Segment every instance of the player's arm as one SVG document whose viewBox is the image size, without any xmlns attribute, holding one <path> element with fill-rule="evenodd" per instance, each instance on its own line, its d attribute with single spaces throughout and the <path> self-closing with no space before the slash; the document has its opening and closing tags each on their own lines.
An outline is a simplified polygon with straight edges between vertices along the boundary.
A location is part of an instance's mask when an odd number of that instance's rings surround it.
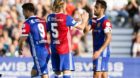
<svg viewBox="0 0 140 78">
<path fill-rule="evenodd" d="M 105 32 L 106 37 L 105 41 L 101 48 L 98 50 L 101 52 L 110 44 L 112 37 L 111 31 L 106 33 Z"/>
<path fill-rule="evenodd" d="M 87 12 L 85 12 L 81 15 L 82 21 L 75 21 L 71 16 L 67 16 L 66 23 L 67 26 L 72 26 L 78 29 L 83 30 L 87 24 L 87 23 L 89 16 Z"/>
<path fill-rule="evenodd" d="M 92 29 L 93 31 L 92 24 L 93 24 L 92 19 L 89 19 L 89 20 L 85 28 L 86 30 L 85 35 L 87 33 Z"/>
<path fill-rule="evenodd" d="M 81 16 L 82 21 L 77 23 L 75 27 L 78 29 L 83 30 L 84 30 L 84 29 L 88 24 L 89 14 L 86 12 L 84 12 Z M 78 25 L 78 23 L 79 23 L 79 24 Z"/>
<path fill-rule="evenodd" d="M 50 44 L 51 43 L 51 39 L 50 32 L 45 33 L 47 34 L 47 43 Z"/>
<path fill-rule="evenodd" d="M 103 26 L 106 37 L 104 44 L 102 46 L 99 50 L 102 52 L 110 43 L 112 39 L 112 26 L 110 22 L 108 21 L 104 23 L 103 22 Z"/>
<path fill-rule="evenodd" d="M 29 34 L 30 30 L 30 29 L 29 25 L 25 23 L 22 28 L 22 32 L 19 40 L 19 45 L 18 43 L 19 47 L 19 53 L 22 54 L 23 46 Z"/>
<path fill-rule="evenodd" d="M 19 42 L 19 53 L 22 54 L 23 48 L 23 46 L 27 38 L 28 37 L 20 37 Z"/>
<path fill-rule="evenodd" d="M 46 31 L 47 37 L 48 44 L 52 43 L 51 42 L 51 39 L 50 30 L 48 22 L 48 17 L 47 20 L 46 25 L 46 29 L 47 33 Z"/>
<path fill-rule="evenodd" d="M 95 52 L 95 54 L 93 56 L 94 59 L 97 59 L 103 51 L 110 43 L 112 38 L 112 33 L 111 35 L 112 30 L 112 26 L 110 22 L 106 21 L 108 22 L 103 23 L 103 27 L 106 38 L 103 44 L 99 50 Z"/>
<path fill-rule="evenodd" d="M 137 56 L 137 51 L 138 53 L 137 48 L 137 44 L 134 43 L 132 50 L 133 54 L 132 56 L 135 57 Z"/>
</svg>

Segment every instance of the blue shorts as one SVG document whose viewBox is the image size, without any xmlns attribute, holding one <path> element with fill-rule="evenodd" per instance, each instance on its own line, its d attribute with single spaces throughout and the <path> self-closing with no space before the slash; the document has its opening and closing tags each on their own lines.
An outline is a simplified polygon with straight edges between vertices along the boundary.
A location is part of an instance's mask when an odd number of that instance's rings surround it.
<svg viewBox="0 0 140 78">
<path fill-rule="evenodd" d="M 100 72 L 104 72 L 108 71 L 108 66 L 109 58 L 105 57 L 99 57 L 98 59 L 94 60 L 93 61 L 93 71 L 95 71 L 96 73 L 96 71 Z"/>
<path fill-rule="evenodd" d="M 107 49 L 106 47 L 104 51 L 103 51 L 98 59 L 93 60 L 93 71 L 97 72 L 95 71 L 104 72 L 108 71 L 108 64 L 110 56 L 110 50 L 108 46 Z M 96 46 L 94 51 L 98 50 L 100 47 Z"/>
<path fill-rule="evenodd" d="M 37 74 L 34 76 L 40 76 L 41 75 L 48 74 L 48 69 L 47 65 L 50 57 L 50 55 L 47 48 L 38 46 L 35 46 L 37 47 L 33 50 L 34 49 L 31 50 L 33 58 L 34 64 L 33 68 L 31 68 L 37 71 Z"/>
<path fill-rule="evenodd" d="M 73 57 L 71 53 L 63 54 L 59 54 L 55 52 L 52 52 L 51 57 L 52 65 L 53 71 L 62 71 L 69 70 L 73 71 L 74 69 L 74 62 Z"/>
</svg>

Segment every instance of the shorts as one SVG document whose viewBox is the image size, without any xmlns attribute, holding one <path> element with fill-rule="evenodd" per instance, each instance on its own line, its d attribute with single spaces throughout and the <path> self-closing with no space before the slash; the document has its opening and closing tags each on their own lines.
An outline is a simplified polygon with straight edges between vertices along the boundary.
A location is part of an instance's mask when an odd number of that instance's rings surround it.
<svg viewBox="0 0 140 78">
<path fill-rule="evenodd" d="M 107 57 L 99 57 L 98 59 L 94 60 L 93 61 L 93 71 L 94 71 L 97 72 L 95 71 L 100 72 L 107 72 L 108 70 L 108 66 L 109 58 Z"/>
<path fill-rule="evenodd" d="M 52 51 L 51 58 L 53 71 L 62 71 L 69 70 L 74 71 L 74 62 L 73 57 L 71 53 L 63 54 L 59 54 L 55 52 L 53 53 Z"/>
<path fill-rule="evenodd" d="M 108 66 L 110 55 L 110 48 L 108 45 L 101 54 L 100 57 L 94 60 L 93 61 L 93 71 L 94 71 L 97 72 L 95 71 L 100 72 L 107 72 L 108 70 Z M 98 50 L 100 50 L 98 49 L 102 46 L 94 46 L 94 52 Z"/>
<path fill-rule="evenodd" d="M 34 76 L 40 76 L 46 74 L 48 74 L 48 66 L 47 66 L 50 56 L 50 55 L 47 48 L 38 46 L 33 50 L 31 51 L 32 53 L 34 64 L 33 68 L 31 68 L 37 71 L 37 74 Z"/>
</svg>

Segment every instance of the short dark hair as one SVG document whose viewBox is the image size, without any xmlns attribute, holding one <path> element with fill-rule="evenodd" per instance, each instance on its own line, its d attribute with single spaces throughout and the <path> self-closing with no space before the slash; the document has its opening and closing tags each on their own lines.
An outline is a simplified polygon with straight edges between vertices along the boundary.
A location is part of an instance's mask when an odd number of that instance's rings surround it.
<svg viewBox="0 0 140 78">
<path fill-rule="evenodd" d="M 26 3 L 22 5 L 22 8 L 25 10 L 29 10 L 31 12 L 35 12 L 35 8 L 33 4 L 31 3 Z"/>
<path fill-rule="evenodd" d="M 105 9 L 105 11 L 107 7 L 107 3 L 103 0 L 97 0 L 96 3 L 97 4 L 101 4 L 101 7 Z"/>
</svg>

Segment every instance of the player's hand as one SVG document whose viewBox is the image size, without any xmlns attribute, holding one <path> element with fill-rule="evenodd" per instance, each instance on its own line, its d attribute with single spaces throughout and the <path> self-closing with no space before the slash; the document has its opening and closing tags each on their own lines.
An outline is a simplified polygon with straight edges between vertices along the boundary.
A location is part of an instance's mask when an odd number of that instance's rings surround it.
<svg viewBox="0 0 140 78">
<path fill-rule="evenodd" d="M 93 55 L 93 60 L 94 60 L 98 59 L 101 54 L 101 52 L 99 51 L 95 51 Z"/>
<path fill-rule="evenodd" d="M 84 11 L 81 17 L 83 21 L 83 22 L 87 22 L 89 18 L 89 13 L 88 13 L 85 11 Z"/>
</svg>

